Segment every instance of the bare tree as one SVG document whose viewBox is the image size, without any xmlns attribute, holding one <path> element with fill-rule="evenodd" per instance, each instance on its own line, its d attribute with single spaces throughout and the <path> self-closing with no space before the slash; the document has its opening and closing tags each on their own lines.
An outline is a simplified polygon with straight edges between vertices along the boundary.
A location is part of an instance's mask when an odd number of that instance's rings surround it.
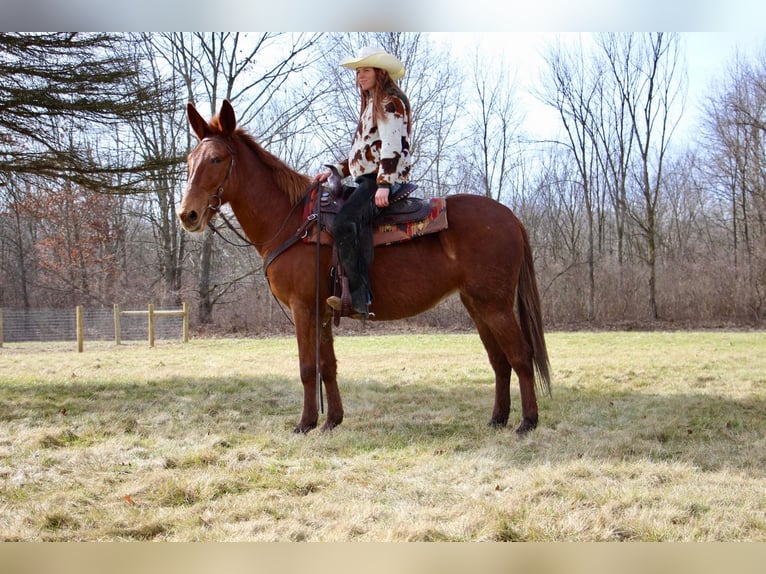
<svg viewBox="0 0 766 574">
<path fill-rule="evenodd" d="M 628 184 L 633 154 L 634 137 L 629 111 L 621 92 L 618 76 L 628 76 L 631 70 L 625 69 L 618 74 L 608 73 L 602 61 L 594 53 L 594 65 L 598 67 L 600 79 L 597 88 L 600 92 L 596 99 L 597 105 L 594 111 L 595 116 L 593 124 L 596 149 L 605 193 L 609 199 L 617 245 L 616 250 L 620 285 L 622 289 L 622 278 L 625 261 L 626 225 L 628 206 Z M 630 62 L 623 62 L 623 65 L 630 66 Z"/>
<path fill-rule="evenodd" d="M 141 34 L 132 37 L 136 57 L 142 62 L 141 81 L 150 86 L 162 96 L 156 107 L 130 123 L 130 138 L 125 143 L 147 168 L 146 177 L 132 187 L 141 199 L 139 216 L 150 224 L 155 254 L 155 267 L 161 285 L 159 301 L 169 301 L 179 306 L 182 298 L 182 262 L 184 258 L 187 235 L 180 230 L 175 210 L 185 179 L 185 156 L 188 149 L 188 141 L 186 123 L 181 111 L 187 98 L 187 91 L 181 75 L 168 73 L 168 69 L 178 67 L 179 63 L 172 60 L 179 55 L 172 51 L 163 51 L 164 46 L 158 41 L 158 37 L 150 34 Z"/>
<path fill-rule="evenodd" d="M 227 99 L 237 106 L 240 123 L 247 126 L 265 147 L 281 145 L 288 148 L 297 129 L 295 124 L 312 98 L 311 93 L 295 89 L 291 82 L 314 62 L 316 57 L 313 49 L 320 35 L 263 33 L 250 35 L 238 33 L 167 33 L 158 38 L 159 49 L 181 80 L 187 100 L 195 102 L 201 100 L 209 105 L 210 116 L 216 113 L 222 99 Z M 217 254 L 212 230 L 208 228 L 202 240 L 197 269 L 198 319 L 200 323 L 212 323 L 214 304 L 240 279 L 250 273 L 235 272 L 229 277 L 213 278 L 215 273 L 225 273 L 224 269 L 214 267 Z"/>
<path fill-rule="evenodd" d="M 657 257 L 658 207 L 662 191 L 663 171 L 672 135 L 680 119 L 685 83 L 679 65 L 679 38 L 677 34 L 653 33 L 649 34 L 607 34 L 598 36 L 597 40 L 608 65 L 629 119 L 637 157 L 632 170 L 636 193 L 636 201 L 630 203 L 628 213 L 640 228 L 643 235 L 643 258 L 649 270 L 648 293 L 649 316 L 653 321 L 659 318 L 657 302 Z"/>
<path fill-rule="evenodd" d="M 728 221 L 730 249 L 734 270 L 743 275 L 749 287 L 748 297 L 752 312 L 756 318 L 762 315 L 766 293 L 766 158 L 766 60 L 766 52 L 752 64 L 738 54 L 732 62 L 727 80 L 711 93 L 706 103 L 705 145 L 709 160 L 707 164 L 713 192 L 728 205 Z"/>
<path fill-rule="evenodd" d="M 563 143 L 576 167 L 577 182 L 562 182 L 566 185 L 576 183 L 580 189 L 587 223 L 587 247 L 586 258 L 588 270 L 588 319 L 592 321 L 595 316 L 596 285 L 595 280 L 595 251 L 596 235 L 595 226 L 599 176 L 599 158 L 597 132 L 603 93 L 601 86 L 602 74 L 595 60 L 587 55 L 580 44 L 578 49 L 572 50 L 560 44 L 550 50 L 545 59 L 548 65 L 548 92 L 542 96 L 545 102 L 556 109 L 561 119 L 566 139 Z"/>
<path fill-rule="evenodd" d="M 512 172 L 517 166 L 521 156 L 518 144 L 522 117 L 516 104 L 516 86 L 509 76 L 508 68 L 501 59 L 482 64 L 479 49 L 474 52 L 471 82 L 471 95 L 468 105 L 470 122 L 468 131 L 474 135 L 466 141 L 470 147 L 466 151 L 469 155 L 471 164 L 481 185 L 484 195 L 499 201 L 505 196 L 511 195 L 509 188 L 513 181 Z"/>
<path fill-rule="evenodd" d="M 5 224 L 0 227 L 0 270 L 2 270 L 3 280 L 0 284 L 0 303 L 6 306 L 19 300 L 25 310 L 31 308 L 31 281 L 37 266 L 34 260 L 34 236 L 37 226 L 26 217 L 24 208 L 31 193 L 29 183 L 23 179 L 12 177 L 0 183 L 0 212 L 5 216 L 1 219 Z"/>
</svg>

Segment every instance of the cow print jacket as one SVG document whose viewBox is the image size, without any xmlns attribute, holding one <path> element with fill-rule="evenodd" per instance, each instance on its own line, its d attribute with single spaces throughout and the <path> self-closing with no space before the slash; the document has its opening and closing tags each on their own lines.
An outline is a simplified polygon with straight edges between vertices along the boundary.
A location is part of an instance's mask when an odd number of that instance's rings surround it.
<svg viewBox="0 0 766 574">
<path fill-rule="evenodd" d="M 370 98 L 360 118 L 350 150 L 348 159 L 335 166 L 344 177 L 351 175 L 355 178 L 367 174 L 376 173 L 378 187 L 387 187 L 408 181 L 410 170 L 410 161 L 409 124 L 404 103 L 401 99 L 393 95 L 388 95 L 383 99 L 384 118 L 379 118 L 376 126 L 374 121 L 372 97 Z"/>
</svg>

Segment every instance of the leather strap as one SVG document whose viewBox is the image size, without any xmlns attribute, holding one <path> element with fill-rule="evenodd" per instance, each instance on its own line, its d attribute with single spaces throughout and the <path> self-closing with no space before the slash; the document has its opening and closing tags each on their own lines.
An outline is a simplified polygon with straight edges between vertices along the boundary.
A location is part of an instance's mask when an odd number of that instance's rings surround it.
<svg viewBox="0 0 766 574">
<path fill-rule="evenodd" d="M 269 266 L 276 258 L 296 243 L 302 239 L 308 234 L 308 230 L 318 221 L 318 215 L 312 212 L 308 217 L 296 231 L 294 235 L 289 238 L 266 257 L 263 264 L 263 271 L 265 275 Z"/>
</svg>

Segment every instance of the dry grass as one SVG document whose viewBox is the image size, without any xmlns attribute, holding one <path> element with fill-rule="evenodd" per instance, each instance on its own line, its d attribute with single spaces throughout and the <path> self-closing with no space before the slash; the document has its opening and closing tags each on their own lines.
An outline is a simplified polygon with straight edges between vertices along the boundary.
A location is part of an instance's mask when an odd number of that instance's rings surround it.
<svg viewBox="0 0 766 574">
<path fill-rule="evenodd" d="M 608 540 L 737 541 L 766 539 L 766 336 L 762 333 L 555 333 L 548 336 L 554 376 L 554 397 L 542 399 L 540 428 L 519 440 L 510 428 L 498 431 L 487 428 L 492 402 L 492 375 L 476 335 L 429 335 L 339 337 L 337 347 L 346 420 L 334 433 L 297 436 L 290 432 L 302 408 L 295 345 L 291 339 L 193 341 L 186 345 L 162 342 L 155 348 L 90 344 L 81 355 L 68 346 L 6 344 L 0 351 L 0 540 L 374 541 L 595 541 Z M 513 399 L 512 424 L 520 418 L 518 399 Z"/>
</svg>

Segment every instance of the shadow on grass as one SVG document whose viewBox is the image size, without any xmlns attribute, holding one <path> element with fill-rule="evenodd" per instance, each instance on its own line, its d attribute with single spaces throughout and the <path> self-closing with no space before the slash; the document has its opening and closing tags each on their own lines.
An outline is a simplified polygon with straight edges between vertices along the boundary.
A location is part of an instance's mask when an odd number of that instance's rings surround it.
<svg viewBox="0 0 766 574">
<path fill-rule="evenodd" d="M 503 441 L 510 463 L 521 466 L 543 460 L 560 462 L 588 457 L 617 461 L 645 460 L 686 462 L 706 471 L 732 467 L 760 475 L 766 474 L 766 453 L 751 446 L 765 441 L 766 398 L 756 397 L 741 399 L 696 393 L 667 395 L 621 390 L 593 390 L 562 387 L 554 389 L 554 396 L 540 398 L 540 424 L 536 432 L 518 439 L 513 431 L 521 417 L 517 390 L 514 386 L 511 417 L 508 429 L 493 430 L 486 426 L 492 408 L 493 386 L 488 382 L 445 385 L 349 381 L 341 386 L 346 414 L 344 424 L 322 441 L 320 447 L 347 456 L 366 451 L 412 448 L 436 453 L 477 452 Z M 226 437 L 244 446 L 262 434 L 289 433 L 301 414 L 302 390 L 294 378 L 276 377 L 221 379 L 206 377 L 191 379 L 171 378 L 141 383 L 99 382 L 47 384 L 33 383 L 0 387 L 0 425 L 29 428 L 59 426 L 63 437 L 44 446 L 61 449 L 75 442 L 86 428 L 90 437 L 106 437 L 113 432 L 136 433 L 176 440 L 202 431 Z M 79 430 L 68 430 L 74 423 Z"/>
</svg>

